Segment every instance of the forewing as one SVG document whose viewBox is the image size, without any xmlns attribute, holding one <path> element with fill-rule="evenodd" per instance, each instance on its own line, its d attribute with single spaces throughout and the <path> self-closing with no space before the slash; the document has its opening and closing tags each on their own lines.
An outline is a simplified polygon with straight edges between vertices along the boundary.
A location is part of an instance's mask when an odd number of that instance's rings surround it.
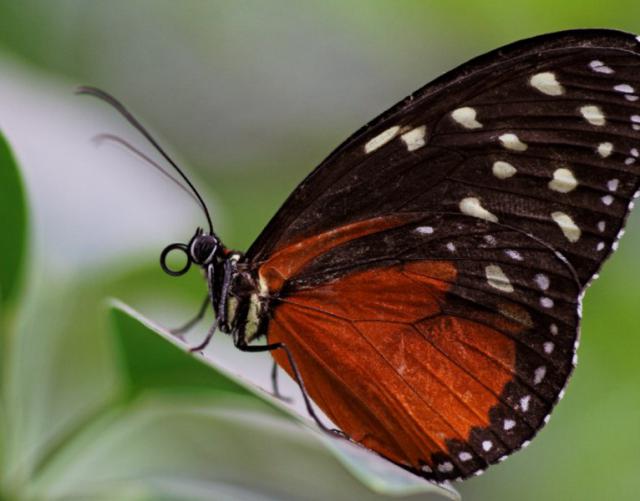
<svg viewBox="0 0 640 501">
<path fill-rule="evenodd" d="M 570 260 L 583 285 L 593 274 L 617 237 L 632 197 L 638 187 L 638 145 L 640 122 L 639 82 L 640 44 L 632 35 L 606 30 L 585 30 L 553 34 L 518 42 L 473 60 L 422 88 L 354 134 L 300 184 L 249 250 L 248 257 L 259 263 L 280 249 L 326 231 L 372 217 L 406 213 L 461 212 L 507 224 L 543 240 Z"/>
</svg>

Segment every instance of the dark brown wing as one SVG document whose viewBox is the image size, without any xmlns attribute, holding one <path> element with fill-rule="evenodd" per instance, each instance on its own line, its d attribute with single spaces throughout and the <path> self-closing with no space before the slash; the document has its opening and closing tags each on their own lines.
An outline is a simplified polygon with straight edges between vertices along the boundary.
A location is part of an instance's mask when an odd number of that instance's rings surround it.
<svg viewBox="0 0 640 501">
<path fill-rule="evenodd" d="M 467 209 L 477 214 L 475 203 L 504 222 L 545 240 L 569 259 L 584 284 L 597 269 L 620 230 L 630 201 L 637 188 L 639 167 L 636 161 L 640 123 L 640 71 L 640 44 L 633 35 L 609 30 L 578 30 L 547 35 L 514 43 L 473 60 L 437 79 L 407 98 L 355 133 L 314 170 L 295 190 L 248 251 L 248 258 L 258 263 L 288 245 L 328 230 L 368 218 L 406 212 L 460 212 L 463 199 Z M 569 192 L 563 182 L 566 168 L 579 184 Z M 559 224 L 575 239 L 576 225 L 582 237 L 577 245 L 566 237 Z M 544 74 L 552 74 L 552 80 L 546 83 Z M 556 175 L 555 189 L 548 188 Z"/>
<path fill-rule="evenodd" d="M 562 391 L 575 362 L 581 296 L 585 287 L 615 247 L 639 184 L 640 114 L 640 44 L 634 36 L 602 29 L 552 34 L 512 44 L 461 66 L 409 97 L 349 138 L 296 189 L 247 254 L 271 300 L 273 318 L 268 329 L 268 338 L 289 343 L 313 397 L 341 428 L 373 449 L 416 472 L 438 480 L 470 475 L 525 444 L 543 424 Z M 412 358 L 394 359 L 401 343 L 411 347 Z M 410 270 L 414 267 L 431 280 L 428 286 Z M 420 401 L 410 398 L 402 391 L 421 394 Z M 440 272 L 443 266 L 452 270 L 445 278 Z"/>
</svg>

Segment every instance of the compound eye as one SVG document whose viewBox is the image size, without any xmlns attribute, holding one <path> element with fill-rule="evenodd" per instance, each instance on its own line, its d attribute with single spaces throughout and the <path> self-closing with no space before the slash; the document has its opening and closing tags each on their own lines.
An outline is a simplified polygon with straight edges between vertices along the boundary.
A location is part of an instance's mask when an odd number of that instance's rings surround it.
<svg viewBox="0 0 640 501">
<path fill-rule="evenodd" d="M 194 264 L 205 266 L 210 265 L 219 249 L 219 244 L 217 239 L 209 235 L 194 238 L 190 244 L 190 249 L 189 249 L 191 260 Z"/>
<path fill-rule="evenodd" d="M 214 259 L 219 247 L 218 245 L 214 245 L 213 248 L 209 254 L 203 262 L 204 265 L 207 265 L 214 261 L 212 260 Z"/>
<path fill-rule="evenodd" d="M 190 268 L 192 261 L 189 255 L 189 250 L 187 245 L 179 243 L 168 245 L 162 252 L 160 258 L 160 265 L 164 272 L 172 276 L 180 276 L 186 273 Z M 178 269 L 170 267 L 167 262 L 170 253 L 175 251 L 181 251 L 185 256 L 186 261 L 183 267 Z"/>
</svg>

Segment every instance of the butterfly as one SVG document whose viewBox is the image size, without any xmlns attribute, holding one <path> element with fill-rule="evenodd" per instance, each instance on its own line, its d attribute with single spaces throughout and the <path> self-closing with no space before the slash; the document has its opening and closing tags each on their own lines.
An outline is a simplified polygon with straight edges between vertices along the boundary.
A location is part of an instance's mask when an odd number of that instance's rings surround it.
<svg viewBox="0 0 640 501">
<path fill-rule="evenodd" d="M 310 413 L 324 430 L 343 435 L 415 474 L 434 481 L 467 478 L 525 446 L 547 422 L 576 364 L 582 296 L 607 257 L 615 250 L 640 185 L 640 42 L 637 36 L 610 30 L 576 30 L 549 34 L 513 43 L 471 60 L 416 91 L 347 138 L 292 193 L 245 254 L 226 248 L 214 231 L 208 209 L 190 180 L 121 104 L 103 91 L 86 87 L 78 91 L 107 100 L 141 131 L 173 166 L 194 193 L 205 212 L 209 229 L 198 229 L 189 242 L 169 245 L 161 254 L 161 265 L 168 274 L 183 275 L 193 264 L 203 269 L 209 291 L 198 318 L 211 306 L 217 318 L 200 350 L 217 329 L 232 336 L 235 346 L 244 351 L 271 351 L 276 364 L 298 382 Z M 186 253 L 184 269 L 170 269 L 166 256 L 175 250 Z M 339 429 L 331 430 L 316 416 L 312 400 Z"/>
</svg>

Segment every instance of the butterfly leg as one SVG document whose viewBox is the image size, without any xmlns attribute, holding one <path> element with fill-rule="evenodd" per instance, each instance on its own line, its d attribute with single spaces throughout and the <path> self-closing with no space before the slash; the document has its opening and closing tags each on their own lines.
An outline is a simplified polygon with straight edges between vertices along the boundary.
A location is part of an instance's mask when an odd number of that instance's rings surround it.
<svg viewBox="0 0 640 501">
<path fill-rule="evenodd" d="M 324 432 L 344 438 L 349 437 L 340 430 L 327 427 L 319 418 L 315 412 L 308 395 L 297 366 L 289 349 L 284 343 L 275 343 L 263 345 L 251 346 L 239 343 L 235 346 L 242 351 L 249 352 L 258 352 L 273 351 L 277 349 L 283 350 L 293 371 L 294 378 L 300 389 L 302 394 L 306 409 L 309 414 L 319 427 Z"/>
<path fill-rule="evenodd" d="M 204 300 L 196 316 L 181 326 L 177 328 L 170 329 L 169 332 L 174 335 L 178 337 L 182 337 L 182 335 L 188 331 L 203 318 L 205 314 L 210 301 L 208 294 L 204 299 Z"/>
<path fill-rule="evenodd" d="M 202 342 L 196 346 L 189 349 L 190 352 L 198 352 L 204 349 L 209 343 L 218 326 L 218 321 L 216 320 L 210 328 L 207 333 L 207 334 Z"/>
<path fill-rule="evenodd" d="M 216 314 L 216 318 L 213 324 L 208 331 L 203 341 L 197 346 L 190 348 L 189 352 L 197 352 L 203 350 L 209 343 L 213 335 L 220 324 L 221 320 L 220 316 L 215 308 L 214 295 L 214 265 L 209 265 L 206 271 L 208 288 L 209 292 L 203 304 L 199 313 L 200 319 L 206 310 L 207 304 L 211 304 Z"/>
<path fill-rule="evenodd" d="M 272 392 L 275 397 L 285 402 L 290 403 L 292 402 L 292 399 L 288 397 L 284 397 L 279 391 L 278 378 L 278 365 L 274 360 L 271 373 L 272 388 Z"/>
</svg>

